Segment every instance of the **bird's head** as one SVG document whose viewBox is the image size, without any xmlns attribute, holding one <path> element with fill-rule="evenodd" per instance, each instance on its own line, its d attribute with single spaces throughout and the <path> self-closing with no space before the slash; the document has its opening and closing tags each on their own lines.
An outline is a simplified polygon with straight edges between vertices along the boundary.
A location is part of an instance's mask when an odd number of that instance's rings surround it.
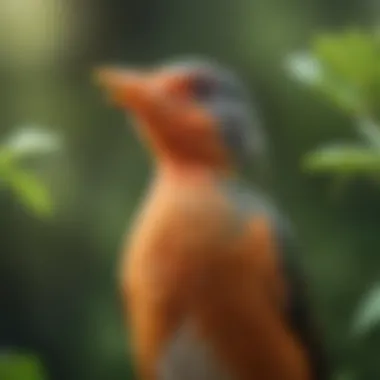
<svg viewBox="0 0 380 380">
<path fill-rule="evenodd" d="M 132 69 L 107 67 L 99 69 L 96 73 L 98 82 L 105 88 L 114 104 L 132 113 L 139 124 L 139 128 L 148 141 L 160 161 L 192 165 L 199 165 L 215 169 L 230 169 L 236 166 L 242 159 L 259 153 L 263 146 L 261 131 L 252 110 L 250 100 L 244 86 L 232 72 L 216 64 L 205 61 L 187 61 L 161 65 L 153 68 L 136 70 Z"/>
</svg>

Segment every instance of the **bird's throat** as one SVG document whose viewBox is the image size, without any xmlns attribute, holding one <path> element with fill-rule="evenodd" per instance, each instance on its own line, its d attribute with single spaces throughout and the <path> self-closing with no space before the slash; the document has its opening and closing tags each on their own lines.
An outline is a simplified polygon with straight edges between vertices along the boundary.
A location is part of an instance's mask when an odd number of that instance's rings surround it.
<svg viewBox="0 0 380 380">
<path fill-rule="evenodd" d="M 156 169 L 156 178 L 165 182 L 169 182 L 184 185 L 203 185 L 201 184 L 207 185 L 215 182 L 215 180 L 228 180 L 237 178 L 238 176 L 235 171 L 224 169 L 217 169 L 203 165 L 197 165 L 193 164 L 169 162 L 165 161 L 166 162 L 159 162 Z"/>
</svg>

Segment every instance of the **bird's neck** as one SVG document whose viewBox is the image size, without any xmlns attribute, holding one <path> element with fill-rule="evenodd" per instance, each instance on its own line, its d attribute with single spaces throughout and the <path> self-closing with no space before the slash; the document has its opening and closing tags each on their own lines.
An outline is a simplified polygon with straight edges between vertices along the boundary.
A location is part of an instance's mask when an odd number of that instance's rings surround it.
<svg viewBox="0 0 380 380">
<path fill-rule="evenodd" d="M 156 171 L 157 176 L 160 180 L 169 181 L 173 183 L 179 183 L 183 185 L 190 184 L 202 184 L 217 180 L 232 180 L 238 178 L 237 172 L 231 169 L 210 167 L 205 165 L 186 163 L 176 163 L 169 161 L 171 162 L 160 162 L 157 164 Z"/>
</svg>

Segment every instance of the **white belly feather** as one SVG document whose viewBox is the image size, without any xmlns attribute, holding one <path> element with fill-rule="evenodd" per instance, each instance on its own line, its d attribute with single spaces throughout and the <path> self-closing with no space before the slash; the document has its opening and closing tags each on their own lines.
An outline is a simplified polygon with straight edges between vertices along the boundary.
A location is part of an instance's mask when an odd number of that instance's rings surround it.
<svg viewBox="0 0 380 380">
<path fill-rule="evenodd" d="M 158 373 L 158 380 L 233 380 L 233 377 L 228 373 L 224 365 L 217 359 L 209 346 L 205 342 L 198 338 L 192 325 L 189 322 L 180 328 L 170 342 L 159 364 Z"/>
</svg>

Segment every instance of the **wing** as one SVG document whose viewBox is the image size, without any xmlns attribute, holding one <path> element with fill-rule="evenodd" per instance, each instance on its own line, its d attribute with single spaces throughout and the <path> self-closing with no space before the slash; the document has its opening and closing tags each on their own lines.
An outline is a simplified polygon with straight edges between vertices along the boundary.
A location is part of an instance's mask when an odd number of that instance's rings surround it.
<svg viewBox="0 0 380 380">
<path fill-rule="evenodd" d="M 210 255 L 211 260 L 206 263 L 208 276 L 203 278 L 194 301 L 194 314 L 200 336 L 211 345 L 217 357 L 228 369 L 232 379 L 248 380 L 252 379 L 281 380 L 312 380 L 307 351 L 290 326 L 284 312 L 286 290 L 278 267 L 277 252 L 275 252 L 273 235 L 268 218 L 258 215 L 247 222 L 243 230 L 231 241 Z"/>
<path fill-rule="evenodd" d="M 278 224 L 277 232 L 283 265 L 284 274 L 289 287 L 289 300 L 286 312 L 288 322 L 308 351 L 309 360 L 311 363 L 314 380 L 325 380 L 331 377 L 331 371 L 326 352 L 321 340 L 321 334 L 313 316 L 309 299 L 307 288 L 307 282 L 305 272 L 300 264 L 300 257 L 297 257 L 300 251 L 295 238 L 292 234 L 288 223 Z"/>
<path fill-rule="evenodd" d="M 254 378 L 292 380 L 327 380 L 329 373 L 326 360 L 315 324 L 308 303 L 304 279 L 299 265 L 294 242 L 285 223 L 280 222 L 279 214 L 271 202 L 263 198 L 260 193 L 248 191 L 244 186 L 227 184 L 224 188 L 227 200 L 234 206 L 237 213 L 244 221 L 235 239 L 217 250 L 211 256 L 214 260 L 208 263 L 207 277 L 197 295 L 199 316 L 203 333 L 213 344 L 219 358 L 231 368 L 231 373 L 237 375 L 239 379 L 250 379 Z"/>
</svg>

